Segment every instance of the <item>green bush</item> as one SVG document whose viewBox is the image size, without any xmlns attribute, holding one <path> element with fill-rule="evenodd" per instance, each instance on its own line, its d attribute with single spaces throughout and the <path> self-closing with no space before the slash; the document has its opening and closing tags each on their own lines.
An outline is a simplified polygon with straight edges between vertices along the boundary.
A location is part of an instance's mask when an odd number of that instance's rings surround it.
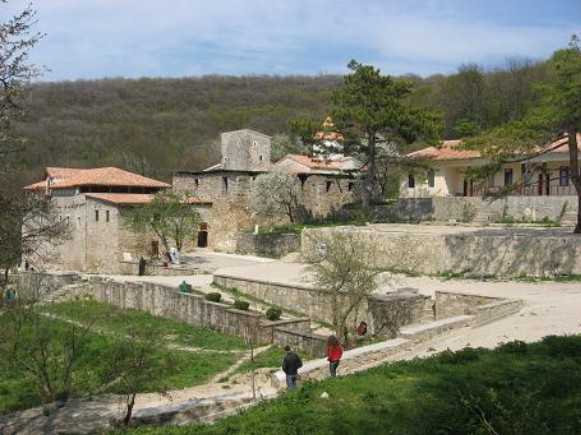
<svg viewBox="0 0 581 435">
<path fill-rule="evenodd" d="M 220 302 L 221 300 L 221 293 L 217 292 L 213 292 L 205 295 L 205 300 L 213 302 Z"/>
<path fill-rule="evenodd" d="M 246 311 L 248 310 L 250 305 L 248 302 L 239 300 L 235 300 L 233 305 L 235 309 Z"/>
<path fill-rule="evenodd" d="M 280 308 L 276 307 L 272 307 L 267 310 L 265 314 L 267 319 L 273 321 L 279 320 L 282 314 L 282 310 Z"/>
</svg>

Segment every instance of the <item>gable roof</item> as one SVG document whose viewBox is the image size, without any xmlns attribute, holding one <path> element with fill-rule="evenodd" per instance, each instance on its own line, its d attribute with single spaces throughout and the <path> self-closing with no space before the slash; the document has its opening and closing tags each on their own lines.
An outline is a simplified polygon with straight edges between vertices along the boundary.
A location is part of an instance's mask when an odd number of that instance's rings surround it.
<svg viewBox="0 0 581 435">
<path fill-rule="evenodd" d="M 290 160 L 304 167 L 306 171 L 302 171 L 298 168 L 295 169 L 291 168 L 292 171 L 298 173 L 302 172 L 325 171 L 330 171 L 334 172 L 354 170 L 359 169 L 360 163 L 352 157 L 348 157 L 341 155 L 334 155 L 330 160 L 325 160 L 318 158 L 305 155 L 295 154 L 288 154 L 274 164 L 277 166 L 282 166 L 284 162 Z"/>
<path fill-rule="evenodd" d="M 114 167 L 109 167 L 89 169 L 65 168 L 50 167 L 46 169 L 47 177 L 45 180 L 26 186 L 25 189 L 32 190 L 43 188 L 58 189 L 64 189 L 83 186 L 135 187 L 164 188 L 172 187 L 169 184 L 146 177 Z"/>
<path fill-rule="evenodd" d="M 435 147 L 428 147 L 405 155 L 405 158 L 415 160 L 443 161 L 464 160 L 477 159 L 483 157 L 479 151 L 473 150 L 461 149 L 464 143 L 460 140 L 448 140 L 443 142 L 439 148 Z M 546 154 L 555 153 L 561 154 L 569 152 L 568 139 L 564 137 L 553 142 L 547 145 L 537 146 L 531 149 L 531 154 L 541 154 L 544 150 L 548 150 Z M 581 134 L 576 135 L 579 143 L 581 140 Z"/>
</svg>

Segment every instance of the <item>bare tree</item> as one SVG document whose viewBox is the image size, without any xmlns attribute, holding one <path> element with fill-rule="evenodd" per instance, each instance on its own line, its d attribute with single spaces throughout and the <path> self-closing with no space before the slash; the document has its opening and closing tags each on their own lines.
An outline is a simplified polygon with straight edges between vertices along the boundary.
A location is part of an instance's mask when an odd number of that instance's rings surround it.
<svg viewBox="0 0 581 435">
<path fill-rule="evenodd" d="M 263 219 L 275 219 L 286 216 L 292 224 L 299 220 L 299 197 L 300 191 L 299 182 L 296 176 L 282 171 L 274 171 L 269 173 L 260 175 L 256 178 L 251 192 L 249 205 L 251 210 L 259 217 Z"/>
<path fill-rule="evenodd" d="M 126 409 L 122 422 L 125 427 L 129 424 L 133 411 L 137 394 L 145 389 L 145 386 L 153 380 L 162 378 L 165 373 L 172 367 L 172 358 L 163 345 L 163 338 L 159 329 L 150 324 L 145 329 L 142 325 L 128 324 L 128 331 L 121 341 L 117 341 L 111 362 L 112 372 L 120 391 L 124 397 Z M 162 385 L 162 394 L 166 391 L 166 387 Z"/>
<path fill-rule="evenodd" d="M 382 269 L 378 267 L 377 260 L 379 256 L 378 248 L 375 243 L 363 240 L 360 236 L 351 232 L 335 232 L 331 234 L 315 237 L 310 235 L 307 242 L 311 249 L 307 249 L 306 260 L 309 272 L 313 275 L 315 284 L 324 289 L 328 292 L 329 308 L 333 326 L 339 339 L 344 338 L 347 320 L 387 278 Z"/>
<path fill-rule="evenodd" d="M 0 350 L 12 366 L 25 371 L 35 380 L 40 398 L 44 401 L 67 400 L 74 390 L 74 374 L 87 345 L 95 318 L 87 317 L 80 322 L 59 322 L 40 310 L 39 305 L 45 296 L 54 290 L 54 285 L 42 275 L 31 275 L 19 282 L 16 301 L 9 305 L 3 314 L 6 318 L 5 327 L 0 332 Z"/>
</svg>

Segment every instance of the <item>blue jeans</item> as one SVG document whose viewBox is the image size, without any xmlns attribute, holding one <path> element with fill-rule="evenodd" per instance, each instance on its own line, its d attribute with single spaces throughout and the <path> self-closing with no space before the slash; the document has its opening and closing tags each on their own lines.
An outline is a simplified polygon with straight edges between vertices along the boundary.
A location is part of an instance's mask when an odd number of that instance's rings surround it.
<svg viewBox="0 0 581 435">
<path fill-rule="evenodd" d="M 291 389 L 296 388 L 297 384 L 297 375 L 286 375 L 286 381 L 287 389 Z"/>
<path fill-rule="evenodd" d="M 337 371 L 338 365 L 339 367 L 339 362 L 330 362 L 329 365 L 330 376 L 332 377 L 336 377 Z"/>
</svg>

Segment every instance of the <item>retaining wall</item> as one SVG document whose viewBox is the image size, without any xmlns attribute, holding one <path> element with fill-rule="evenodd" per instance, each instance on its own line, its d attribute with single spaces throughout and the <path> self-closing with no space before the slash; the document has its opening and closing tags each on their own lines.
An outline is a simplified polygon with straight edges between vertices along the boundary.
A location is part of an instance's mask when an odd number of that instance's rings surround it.
<svg viewBox="0 0 581 435">
<path fill-rule="evenodd" d="M 532 221 L 548 218 L 554 221 L 561 220 L 565 223 L 573 223 L 577 208 L 578 201 L 576 196 L 511 196 L 493 201 L 479 197 L 444 197 L 422 198 L 400 198 L 397 203 L 389 206 L 375 207 L 374 212 L 379 221 L 448 221 L 452 220 L 461 221 L 470 221 L 475 218 L 481 213 L 486 215 L 486 220 L 492 222 L 501 220 L 503 216 L 509 215 L 519 220 Z"/>
<path fill-rule="evenodd" d="M 510 277 L 526 275 L 541 276 L 571 274 L 581 274 L 581 236 L 572 234 L 564 229 L 530 229 L 520 230 L 490 229 L 484 228 L 455 233 L 415 232 L 413 226 L 407 231 L 390 232 L 387 225 L 370 226 L 363 227 L 341 227 L 305 229 L 302 234 L 302 251 L 306 254 L 315 248 L 318 240 L 328 238 L 337 232 L 346 231 L 353 234 L 360 243 L 376 245 L 378 267 L 424 275 L 435 275 L 445 272 L 463 273 L 468 276 L 483 277 Z"/>
<path fill-rule="evenodd" d="M 300 249 L 300 235 L 292 233 L 286 234 L 253 234 L 241 232 L 236 235 L 236 253 L 241 254 L 252 254 L 276 258 L 280 258 L 290 253 Z"/>
</svg>

